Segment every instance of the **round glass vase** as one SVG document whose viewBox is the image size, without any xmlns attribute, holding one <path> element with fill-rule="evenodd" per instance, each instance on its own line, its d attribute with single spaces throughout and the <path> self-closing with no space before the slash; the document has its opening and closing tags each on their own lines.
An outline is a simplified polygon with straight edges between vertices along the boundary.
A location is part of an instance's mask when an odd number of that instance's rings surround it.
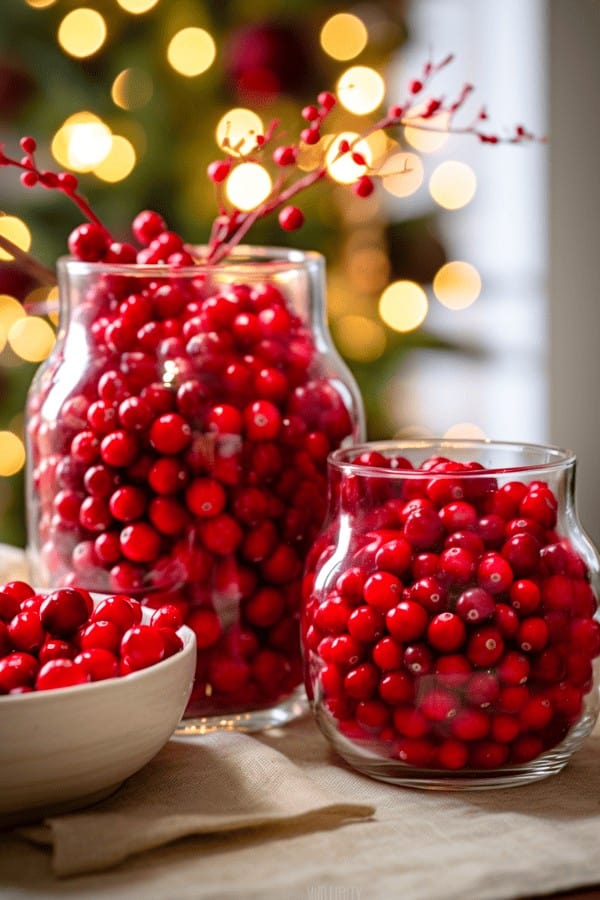
<svg viewBox="0 0 600 900">
<path fill-rule="evenodd" d="M 479 441 L 417 440 L 366 444 L 333 452 L 329 459 L 330 488 L 328 517 L 307 559 L 301 629 L 307 691 L 318 725 L 338 753 L 361 773 L 399 785 L 438 789 L 479 789 L 517 785 L 543 778 L 561 770 L 591 731 L 598 716 L 598 656 L 600 645 L 598 618 L 599 556 L 580 526 L 574 503 L 575 457 L 566 451 L 544 446 Z"/>
<path fill-rule="evenodd" d="M 277 248 L 237 247 L 223 264 L 186 267 L 92 264 L 67 258 L 59 260 L 60 321 L 55 349 L 33 380 L 27 403 L 28 470 L 27 475 L 28 553 L 32 580 L 41 587 L 76 585 L 97 593 L 127 593 L 153 608 L 174 604 L 198 638 L 196 685 L 180 731 L 195 734 L 221 727 L 253 730 L 284 722 L 306 709 L 302 679 L 299 630 L 302 566 L 326 511 L 327 453 L 364 436 L 363 411 L 357 387 L 331 342 L 325 319 L 324 259 L 318 254 Z"/>
</svg>

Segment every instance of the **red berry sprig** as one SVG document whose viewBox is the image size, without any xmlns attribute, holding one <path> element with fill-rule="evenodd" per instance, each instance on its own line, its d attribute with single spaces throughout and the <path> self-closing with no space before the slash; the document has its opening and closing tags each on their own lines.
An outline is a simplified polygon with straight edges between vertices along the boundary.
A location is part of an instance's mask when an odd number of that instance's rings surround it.
<svg viewBox="0 0 600 900">
<path fill-rule="evenodd" d="M 305 123 L 296 142 L 277 143 L 279 122 L 275 120 L 268 125 L 264 134 L 255 136 L 255 146 L 248 152 L 242 153 L 243 141 L 228 148 L 232 154 L 209 163 L 207 173 L 216 188 L 219 211 L 213 223 L 206 254 L 198 258 L 177 234 L 167 230 L 167 225 L 158 213 L 146 210 L 134 221 L 133 234 L 143 249 L 137 250 L 132 244 L 115 242 L 79 190 L 78 179 L 70 172 L 55 172 L 40 169 L 35 160 L 36 142 L 32 137 L 23 137 L 19 143 L 25 156 L 19 159 L 8 156 L 0 144 L 0 165 L 21 168 L 21 183 L 28 188 L 38 186 L 61 191 L 75 203 L 88 221 L 71 233 L 68 250 L 79 260 L 113 263 L 168 264 L 178 266 L 220 262 L 241 241 L 256 221 L 276 211 L 280 227 L 286 231 L 295 231 L 304 225 L 304 213 L 290 202 L 296 195 L 330 175 L 325 163 L 294 180 L 300 147 L 316 145 L 320 140 L 324 123 L 336 105 L 336 97 L 329 91 L 318 93 L 316 104 L 305 106 L 300 113 Z M 465 84 L 455 99 L 449 100 L 442 96 L 424 96 L 432 78 L 454 60 L 453 54 L 436 63 L 429 61 L 424 66 L 420 78 L 409 81 L 404 102 L 389 106 L 384 116 L 367 128 L 352 141 L 340 141 L 335 160 L 350 155 L 354 163 L 365 170 L 350 187 L 357 197 L 366 198 L 372 194 L 381 167 L 373 168 L 357 149 L 358 144 L 376 131 L 406 126 L 425 131 L 470 135 L 487 144 L 509 143 L 517 144 L 540 139 L 520 124 L 505 136 L 481 129 L 488 117 L 485 108 L 480 109 L 473 121 L 465 126 L 454 126 L 453 121 L 474 90 L 473 85 Z M 270 195 L 253 210 L 246 212 L 227 206 L 224 190 L 228 177 L 237 165 L 263 159 L 267 152 L 278 173 Z M 0 245 L 14 256 L 24 268 L 36 273 L 42 281 L 49 282 L 48 271 L 6 238 L 0 235 Z M 447 121 L 443 127 L 436 123 L 443 113 Z"/>
<path fill-rule="evenodd" d="M 234 148 L 236 155 L 212 162 L 208 168 L 208 176 L 216 185 L 220 211 L 211 235 L 206 262 L 214 263 L 222 260 L 245 235 L 254 222 L 273 212 L 277 212 L 280 226 L 288 232 L 300 228 L 305 220 L 299 207 L 288 204 L 294 196 L 329 175 L 328 167 L 324 164 L 294 181 L 291 176 L 286 176 L 286 170 L 294 171 L 302 145 L 316 145 L 321 138 L 322 126 L 336 105 L 336 98 L 331 92 L 320 92 L 316 105 L 305 106 L 300 114 L 307 124 L 301 131 L 297 142 L 278 145 L 271 152 L 272 160 L 281 172 L 272 191 L 262 204 L 246 214 L 235 208 L 227 212 L 223 192 L 227 178 L 235 166 L 245 162 L 256 161 L 268 150 L 276 137 L 279 123 L 275 121 L 270 123 L 264 135 L 257 136 L 255 148 L 243 155 L 238 147 Z M 381 119 L 372 124 L 352 141 L 339 141 L 336 159 L 350 155 L 354 163 L 366 169 L 350 187 L 357 197 L 366 198 L 372 194 L 380 167 L 371 168 L 363 155 L 355 147 L 376 131 L 406 126 L 425 131 L 474 135 L 480 142 L 489 144 L 516 143 L 538 140 L 535 135 L 519 124 L 507 137 L 483 131 L 481 125 L 487 118 L 487 112 L 482 108 L 470 124 L 458 127 L 453 124 L 454 117 L 462 108 L 474 90 L 472 84 L 465 84 L 455 99 L 449 100 L 443 97 L 423 97 L 430 80 L 454 60 L 452 54 L 437 63 L 427 62 L 420 78 L 409 82 L 405 101 L 400 105 L 391 105 Z M 436 124 L 436 117 L 446 113 L 448 121 L 444 128 Z"/>
</svg>

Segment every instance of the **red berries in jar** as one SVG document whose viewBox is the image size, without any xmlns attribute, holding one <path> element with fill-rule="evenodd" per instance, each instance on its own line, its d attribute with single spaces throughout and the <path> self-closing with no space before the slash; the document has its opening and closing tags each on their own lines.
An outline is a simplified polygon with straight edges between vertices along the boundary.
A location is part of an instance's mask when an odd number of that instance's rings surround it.
<svg viewBox="0 0 600 900">
<path fill-rule="evenodd" d="M 330 455 L 330 509 L 305 570 L 302 621 L 306 687 L 318 724 L 339 753 L 361 772 L 387 781 L 421 787 L 506 787 L 537 779 L 561 770 L 592 728 L 598 715 L 598 658 L 600 651 L 597 574 L 599 557 L 576 520 L 574 509 L 574 456 L 556 448 L 471 441 L 401 441 L 354 446 Z"/>
<path fill-rule="evenodd" d="M 142 247 L 137 264 L 82 264 L 66 260 L 59 263 L 62 308 L 70 317 L 61 323 L 61 338 L 35 378 L 28 398 L 30 479 L 28 487 L 29 548 L 36 584 L 59 589 L 77 584 L 97 593 L 132 595 L 148 606 L 174 606 L 197 635 L 198 657 L 196 680 L 187 715 L 222 719 L 244 713 L 245 729 L 255 709 L 267 723 L 267 709 L 278 707 L 273 719 L 282 722 L 282 705 L 297 711 L 302 679 L 299 626 L 303 562 L 326 513 L 328 452 L 362 437 L 363 415 L 357 388 L 330 341 L 323 318 L 323 259 L 317 254 L 237 248 L 219 265 L 162 266 L 184 246 L 156 213 L 146 212 L 134 220 L 133 237 Z M 114 629 L 92 627 L 86 641 L 101 637 L 106 651 L 114 649 Z M 42 635 L 20 625 L 24 653 L 37 646 Z M 119 627 L 125 622 L 115 602 L 108 621 Z M 380 613 L 361 625 L 376 633 Z M 139 655 L 131 649 L 120 669 L 126 669 Z M 401 571 L 403 550 L 396 550 Z"/>
</svg>

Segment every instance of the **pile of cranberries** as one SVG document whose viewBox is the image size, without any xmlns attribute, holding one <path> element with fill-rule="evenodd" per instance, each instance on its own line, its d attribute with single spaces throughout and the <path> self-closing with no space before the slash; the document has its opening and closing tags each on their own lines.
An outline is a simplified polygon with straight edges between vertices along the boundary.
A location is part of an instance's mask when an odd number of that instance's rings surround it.
<svg viewBox="0 0 600 900">
<path fill-rule="evenodd" d="M 177 631 L 182 623 L 178 608 L 167 605 L 153 612 L 149 624 L 142 624 L 142 607 L 138 601 L 122 594 L 103 597 L 95 606 L 89 593 L 84 589 L 64 588 L 38 594 L 27 582 L 13 581 L 0 586 L 0 695 L 25 693 L 61 688 L 123 676 L 153 665 L 180 651 L 184 645 Z"/>
<path fill-rule="evenodd" d="M 28 405 L 29 460 L 32 467 L 29 532 L 38 558 L 40 583 L 53 586 L 80 585 L 91 591 L 130 593 L 151 607 L 173 604 L 196 634 L 198 646 L 197 676 L 189 713 L 208 714 L 266 706 L 287 694 L 302 680 L 298 628 L 302 563 L 326 512 L 326 455 L 356 431 L 352 413 L 333 373 L 325 368 L 310 328 L 274 280 L 217 284 L 212 274 L 193 260 L 181 241 L 156 213 L 144 212 L 135 219 L 132 231 L 142 250 L 109 242 L 102 230 L 91 224 L 78 228 L 68 243 L 73 254 L 86 262 L 142 262 L 143 269 L 100 269 L 94 276 L 71 274 L 73 312 L 65 334 L 31 390 Z M 157 263 L 167 267 L 154 275 L 151 267 Z"/>
<path fill-rule="evenodd" d="M 402 471 L 413 468 L 409 461 L 368 451 L 352 460 L 363 468 L 347 474 L 332 473 L 335 515 L 312 551 L 307 568 L 302 628 L 308 691 L 322 724 L 355 746 L 414 767 L 443 770 L 489 770 L 530 761 L 561 742 L 583 715 L 584 701 L 593 684 L 592 660 L 600 651 L 600 628 L 595 618 L 597 603 L 584 561 L 556 530 L 558 500 L 546 481 L 499 480 L 477 463 L 458 463 L 436 455 L 402 478 Z"/>
</svg>

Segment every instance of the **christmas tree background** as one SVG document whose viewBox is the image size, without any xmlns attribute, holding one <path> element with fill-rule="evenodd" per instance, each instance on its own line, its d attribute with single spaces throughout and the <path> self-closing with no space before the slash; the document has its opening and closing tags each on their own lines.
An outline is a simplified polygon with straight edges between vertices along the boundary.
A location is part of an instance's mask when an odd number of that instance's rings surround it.
<svg viewBox="0 0 600 900">
<path fill-rule="evenodd" d="M 203 3 L 198 0 L 122 0 L 92 4 L 95 20 L 76 20 L 82 6 L 72 0 L 4 0 L 0 33 L 0 138 L 9 153 L 18 154 L 18 137 L 31 133 L 38 141 L 40 161 L 49 168 L 75 169 L 88 201 L 117 238 L 128 240 L 131 220 L 140 209 L 155 208 L 189 243 L 205 242 L 216 211 L 213 186 L 206 176 L 207 165 L 219 155 L 214 129 L 225 114 L 240 107 L 254 110 L 265 124 L 278 118 L 282 132 L 297 135 L 301 127 L 300 110 L 323 89 L 332 89 L 349 66 L 361 65 L 384 77 L 409 38 L 402 3 L 365 3 L 357 12 L 340 17 L 339 5 L 307 0 Z M 378 304 L 384 288 L 397 281 L 429 286 L 447 258 L 436 232 L 435 214 L 416 218 L 396 217 L 381 188 L 369 199 L 356 198 L 346 185 L 308 190 L 300 202 L 307 221 L 300 232 L 284 233 L 273 216 L 256 224 L 250 242 L 318 249 L 328 263 L 330 328 L 338 347 L 357 378 L 367 407 L 369 437 L 376 438 L 399 433 L 406 423 L 391 416 L 382 387 L 398 369 L 404 354 L 417 346 L 446 347 L 446 343 L 421 325 L 400 330 L 382 319 Z M 36 312 L 48 294 L 11 259 L 0 260 L 0 502 L 0 540 L 22 545 L 25 540 L 23 501 L 23 411 L 27 389 L 39 362 L 50 350 L 57 316 Z M 0 231 L 18 242 L 14 232 L 2 228 L 16 218 L 25 224 L 31 240 L 30 252 L 50 268 L 65 251 L 68 233 L 82 221 L 78 210 L 57 192 L 22 188 L 15 170 L 0 170 Z M 109 136 L 110 153 L 100 165 L 69 164 L 68 128 L 78 122 L 98 121 Z M 340 109 L 335 130 L 361 131 L 365 117 Z M 47 329 L 29 333 L 21 321 L 21 343 L 10 330 L 28 311 L 27 320 L 42 318 Z M 202 41 L 188 56 L 176 40 L 188 28 Z M 417 189 L 417 181 L 387 195 L 389 200 Z M 98 48 L 88 51 L 96 27 Z M 403 140 L 397 147 L 419 157 Z M 184 74 L 185 65 L 205 69 Z M 71 32 L 64 26 L 72 13 Z"/>
</svg>

